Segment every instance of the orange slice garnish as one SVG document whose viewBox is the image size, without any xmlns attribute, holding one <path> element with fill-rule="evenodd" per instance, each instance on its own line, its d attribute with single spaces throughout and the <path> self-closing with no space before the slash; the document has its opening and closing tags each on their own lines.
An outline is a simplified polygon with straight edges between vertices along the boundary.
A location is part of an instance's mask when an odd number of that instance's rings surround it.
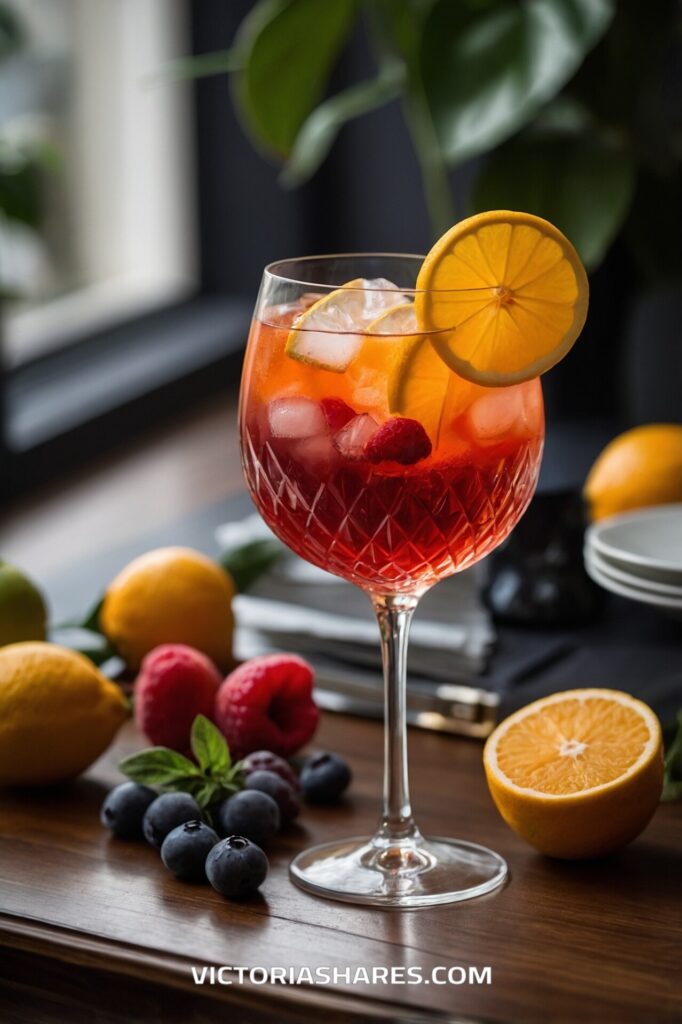
<svg viewBox="0 0 682 1024">
<path fill-rule="evenodd" d="M 491 211 L 463 220 L 443 235 L 427 255 L 418 277 L 415 307 L 419 328 L 431 334 L 431 342 L 443 361 L 460 376 L 472 382 L 490 387 L 505 386 L 535 378 L 559 361 L 569 351 L 582 330 L 587 311 L 589 290 L 586 273 L 573 246 L 557 228 L 540 217 L 520 212 Z"/>
</svg>

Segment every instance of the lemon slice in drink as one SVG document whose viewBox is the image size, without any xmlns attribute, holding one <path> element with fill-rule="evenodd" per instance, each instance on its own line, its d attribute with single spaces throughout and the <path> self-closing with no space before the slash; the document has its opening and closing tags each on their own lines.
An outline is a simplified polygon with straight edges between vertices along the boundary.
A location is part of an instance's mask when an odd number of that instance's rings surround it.
<svg viewBox="0 0 682 1024">
<path fill-rule="evenodd" d="M 354 279 L 324 296 L 302 313 L 295 321 L 289 334 L 285 349 L 287 355 L 309 365 L 340 374 L 345 371 L 363 346 L 368 326 L 375 322 L 379 314 L 397 305 L 396 301 L 401 295 L 396 285 L 384 279 Z"/>
<path fill-rule="evenodd" d="M 463 220 L 444 234 L 427 255 L 418 276 L 415 309 L 421 330 L 442 332 L 432 337 L 432 345 L 446 365 L 466 380 L 489 387 L 506 386 L 538 377 L 565 356 L 579 335 L 586 317 L 588 302 L 588 283 L 585 271 L 573 246 L 559 230 L 544 219 L 524 212 L 491 211 Z"/>
</svg>

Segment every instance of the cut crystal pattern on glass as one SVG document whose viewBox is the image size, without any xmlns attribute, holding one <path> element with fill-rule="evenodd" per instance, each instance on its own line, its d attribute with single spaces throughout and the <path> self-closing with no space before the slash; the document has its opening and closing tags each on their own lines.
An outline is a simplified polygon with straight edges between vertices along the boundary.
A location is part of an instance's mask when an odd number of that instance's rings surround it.
<svg viewBox="0 0 682 1024">
<path fill-rule="evenodd" d="M 289 452 L 279 454 L 270 440 L 257 447 L 249 436 L 244 447 L 245 472 L 263 517 L 283 541 L 303 558 L 375 592 L 408 593 L 427 590 L 431 585 L 479 560 L 506 537 L 525 510 L 535 488 L 542 449 L 540 440 L 522 443 L 484 464 L 446 462 L 419 473 L 388 474 L 365 464 L 357 467 L 344 465 L 321 480 Z"/>
</svg>

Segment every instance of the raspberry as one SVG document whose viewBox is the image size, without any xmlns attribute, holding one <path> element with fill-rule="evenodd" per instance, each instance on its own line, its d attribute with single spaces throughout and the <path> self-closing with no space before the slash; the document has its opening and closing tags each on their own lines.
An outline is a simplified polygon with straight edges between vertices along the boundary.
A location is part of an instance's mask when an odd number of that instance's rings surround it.
<svg viewBox="0 0 682 1024">
<path fill-rule="evenodd" d="M 144 659 L 134 687 L 134 706 L 137 725 L 154 745 L 163 745 L 182 752 L 189 751 L 191 726 L 197 714 L 212 718 L 215 699 L 222 677 L 211 661 L 201 652 L 183 644 L 167 644 L 155 648 Z"/>
<path fill-rule="evenodd" d="M 343 457 L 356 461 L 362 460 L 366 446 L 377 430 L 378 424 L 370 414 L 361 414 L 352 419 L 339 431 L 334 435 L 333 444 Z"/>
<path fill-rule="evenodd" d="M 356 415 L 355 411 L 342 399 L 334 397 L 323 398 L 319 403 L 326 418 L 330 431 L 334 434 L 343 427 Z"/>
<path fill-rule="evenodd" d="M 264 748 L 287 758 L 310 740 L 317 726 L 319 713 L 312 697 L 313 671 L 307 662 L 294 654 L 275 654 L 254 658 L 241 665 L 226 678 L 218 692 L 215 705 L 215 721 L 226 737 L 233 757 L 237 759 L 257 750 Z"/>
<path fill-rule="evenodd" d="M 432 450 L 432 444 L 420 421 L 408 418 L 395 417 L 383 424 L 365 444 L 364 453 L 365 458 L 372 463 L 391 460 L 404 465 L 413 464 L 429 456 Z"/>
</svg>

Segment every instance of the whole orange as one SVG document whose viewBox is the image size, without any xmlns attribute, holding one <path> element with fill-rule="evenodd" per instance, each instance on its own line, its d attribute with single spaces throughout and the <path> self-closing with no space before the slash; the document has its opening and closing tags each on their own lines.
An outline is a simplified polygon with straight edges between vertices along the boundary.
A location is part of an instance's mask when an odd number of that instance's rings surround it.
<svg viewBox="0 0 682 1024">
<path fill-rule="evenodd" d="M 100 623 L 104 632 L 131 669 L 136 670 L 147 653 L 159 645 L 167 643 L 183 643 L 200 650 L 221 668 L 226 669 L 232 664 L 233 613 L 232 604 L 235 588 L 231 577 L 216 563 L 200 552 L 185 547 L 168 547 L 153 550 L 136 558 L 113 580 L 106 592 L 100 615 Z"/>
</svg>

